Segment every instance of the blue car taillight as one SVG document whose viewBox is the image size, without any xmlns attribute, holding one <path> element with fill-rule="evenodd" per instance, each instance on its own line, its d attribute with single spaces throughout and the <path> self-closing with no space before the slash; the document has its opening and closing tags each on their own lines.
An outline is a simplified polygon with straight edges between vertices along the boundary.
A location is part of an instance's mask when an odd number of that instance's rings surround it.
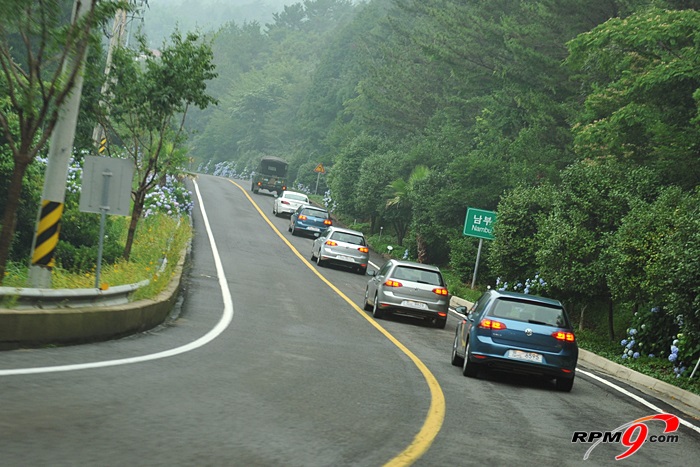
<svg viewBox="0 0 700 467">
<path fill-rule="evenodd" d="M 575 342 L 575 336 L 574 334 L 570 332 L 560 331 L 555 331 L 552 335 L 555 339 L 567 342 Z"/>
</svg>

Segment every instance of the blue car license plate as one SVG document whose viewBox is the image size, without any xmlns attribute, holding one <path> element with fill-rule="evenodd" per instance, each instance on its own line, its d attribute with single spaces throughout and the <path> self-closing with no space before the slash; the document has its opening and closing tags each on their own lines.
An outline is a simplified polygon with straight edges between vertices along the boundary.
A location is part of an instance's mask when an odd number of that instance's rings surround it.
<svg viewBox="0 0 700 467">
<path fill-rule="evenodd" d="M 538 363 L 542 363 L 543 359 L 541 354 L 531 352 L 527 352 L 516 350 L 510 349 L 512 350 L 508 350 L 506 356 L 510 358 L 527 361 Z"/>
</svg>

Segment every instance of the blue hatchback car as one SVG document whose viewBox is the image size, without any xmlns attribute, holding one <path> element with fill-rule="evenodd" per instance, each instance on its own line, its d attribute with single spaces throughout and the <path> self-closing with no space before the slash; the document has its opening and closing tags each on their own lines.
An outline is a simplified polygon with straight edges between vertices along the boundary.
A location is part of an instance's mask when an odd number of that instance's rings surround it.
<svg viewBox="0 0 700 467">
<path fill-rule="evenodd" d="M 309 205 L 301 205 L 291 215 L 288 230 L 293 235 L 304 235 L 318 237 L 322 231 L 332 225 L 332 221 L 329 212 L 325 209 L 320 207 Z"/>
<path fill-rule="evenodd" d="M 561 302 L 548 298 L 513 292 L 488 290 L 477 301 L 469 311 L 464 307 L 458 307 L 456 311 L 465 315 L 457 327 L 452 350 L 451 361 L 453 365 L 462 367 L 462 371 L 465 376 L 475 377 L 481 369 L 489 368 L 527 374 L 542 375 L 554 379 L 558 390 L 568 392 L 573 388 L 578 355 L 578 348 L 572 326 Z"/>
</svg>

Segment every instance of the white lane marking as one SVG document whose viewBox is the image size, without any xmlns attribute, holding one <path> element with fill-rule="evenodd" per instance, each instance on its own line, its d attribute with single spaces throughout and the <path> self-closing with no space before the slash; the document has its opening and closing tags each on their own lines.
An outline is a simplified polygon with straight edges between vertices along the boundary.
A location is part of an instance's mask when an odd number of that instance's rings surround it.
<svg viewBox="0 0 700 467">
<path fill-rule="evenodd" d="M 160 359 L 177 355 L 202 347 L 216 338 L 228 327 L 232 320 L 234 312 L 230 292 L 216 245 L 196 180 L 193 180 L 202 215 L 211 247 L 224 303 L 223 313 L 218 323 L 208 332 L 197 340 L 182 346 L 168 350 L 146 355 L 128 358 L 104 361 L 66 365 L 43 367 L 0 370 L 0 376 L 20 375 L 71 371 L 95 368 L 123 365 Z"/>
<path fill-rule="evenodd" d="M 602 383 L 612 388 L 647 407 L 659 413 L 669 413 L 656 406 L 643 398 L 642 398 L 607 380 L 585 370 L 577 369 L 576 372 L 581 373 Z M 681 418 L 676 415 L 679 419 L 680 423 L 689 428 L 699 433 L 700 433 L 700 428 Z"/>
</svg>

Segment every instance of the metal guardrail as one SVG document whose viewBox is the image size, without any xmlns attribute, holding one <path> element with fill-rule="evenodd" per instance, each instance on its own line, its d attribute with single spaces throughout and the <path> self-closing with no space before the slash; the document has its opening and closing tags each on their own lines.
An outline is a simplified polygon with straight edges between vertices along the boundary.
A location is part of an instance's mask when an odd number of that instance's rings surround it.
<svg viewBox="0 0 700 467">
<path fill-rule="evenodd" d="M 0 287 L 0 308 L 18 310 L 41 309 L 69 309 L 93 306 L 111 306 L 129 303 L 130 295 L 138 289 L 147 285 L 151 282 L 147 279 L 137 283 L 117 286 L 103 290 L 95 288 L 77 289 L 46 289 L 28 288 Z"/>
</svg>

